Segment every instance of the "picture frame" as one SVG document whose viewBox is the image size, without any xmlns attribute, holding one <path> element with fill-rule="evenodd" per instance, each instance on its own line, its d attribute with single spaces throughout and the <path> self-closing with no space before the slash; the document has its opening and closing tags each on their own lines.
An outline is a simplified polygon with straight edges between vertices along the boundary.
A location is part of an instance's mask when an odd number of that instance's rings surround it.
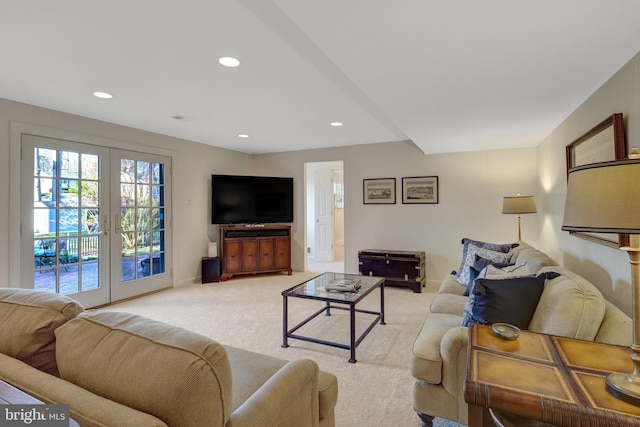
<svg viewBox="0 0 640 427">
<path fill-rule="evenodd" d="M 363 204 L 396 204 L 396 178 L 377 178 L 375 179 L 363 179 Z"/>
<path fill-rule="evenodd" d="M 614 113 L 581 136 L 566 146 L 566 166 L 567 180 L 570 171 L 574 168 L 583 165 L 601 162 L 625 159 L 627 154 L 624 128 L 623 113 Z M 578 232 L 569 232 L 574 236 L 615 248 L 629 245 L 629 234 L 609 234 Z"/>
<path fill-rule="evenodd" d="M 402 204 L 439 204 L 439 191 L 438 176 L 421 176 L 419 177 L 402 177 Z"/>
</svg>

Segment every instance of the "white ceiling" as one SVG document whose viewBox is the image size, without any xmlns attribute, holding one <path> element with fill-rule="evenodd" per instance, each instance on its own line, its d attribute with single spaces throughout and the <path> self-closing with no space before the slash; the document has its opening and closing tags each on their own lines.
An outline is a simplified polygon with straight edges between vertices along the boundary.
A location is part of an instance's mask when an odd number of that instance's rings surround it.
<svg viewBox="0 0 640 427">
<path fill-rule="evenodd" d="M 263 153 L 411 139 L 425 153 L 535 146 L 591 94 L 640 50 L 640 0 L 371 0 L 109 0 L 0 0 L 0 97 L 249 153 Z M 242 62 L 238 68 L 223 68 L 217 61 L 220 56 L 234 56 Z M 111 92 L 115 98 L 103 101 L 91 95 L 96 90 Z M 343 127 L 330 127 L 332 121 L 344 122 Z"/>
</svg>

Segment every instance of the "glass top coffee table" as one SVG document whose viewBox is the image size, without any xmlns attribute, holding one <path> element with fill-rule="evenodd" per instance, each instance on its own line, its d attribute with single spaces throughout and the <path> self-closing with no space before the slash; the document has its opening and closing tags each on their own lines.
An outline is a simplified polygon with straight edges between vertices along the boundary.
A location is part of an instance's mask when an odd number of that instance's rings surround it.
<svg viewBox="0 0 640 427">
<path fill-rule="evenodd" d="M 282 292 L 283 300 L 283 342 L 282 347 L 288 347 L 288 339 L 296 339 L 350 350 L 350 363 L 356 363 L 355 349 L 377 323 L 384 324 L 384 278 L 327 272 Z M 348 310 L 350 315 L 350 344 L 345 344 L 297 334 L 296 331 L 324 312 L 326 316 L 331 316 L 331 309 Z M 289 329 L 288 324 L 288 301 L 290 297 L 316 300 L 324 302 L 324 306 L 296 325 Z M 376 289 L 380 288 L 380 312 L 356 309 L 356 304 Z M 358 291 L 354 292 L 328 291 L 326 286 L 341 280 L 357 282 Z M 360 336 L 356 338 L 356 313 L 364 313 L 376 316 Z"/>
</svg>

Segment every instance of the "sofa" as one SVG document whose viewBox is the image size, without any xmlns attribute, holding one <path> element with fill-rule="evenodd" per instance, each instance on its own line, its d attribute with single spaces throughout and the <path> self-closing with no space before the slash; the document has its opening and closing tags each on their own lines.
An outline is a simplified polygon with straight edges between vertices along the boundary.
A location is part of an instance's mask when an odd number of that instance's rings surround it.
<svg viewBox="0 0 640 427">
<path fill-rule="evenodd" d="M 221 344 L 205 336 L 171 325 L 127 313 L 86 310 L 70 298 L 45 292 L 19 289 L 0 288 L 0 379 L 47 404 L 69 404 L 70 417 L 84 427 L 205 426 L 335 426 L 334 410 L 338 392 L 337 379 L 333 374 L 321 371 L 313 360 L 305 359 L 288 361 Z"/>
<path fill-rule="evenodd" d="M 594 285 L 576 273 L 562 266 L 541 251 L 524 242 L 502 245 L 463 239 L 463 258 L 460 268 L 445 278 L 431 304 L 429 312 L 412 348 L 410 371 L 414 379 L 413 406 L 423 426 L 431 426 L 434 417 L 446 418 L 466 425 L 468 421 L 468 410 L 463 391 L 467 365 L 468 328 L 462 325 L 469 322 L 486 323 L 501 321 L 500 314 L 521 316 L 517 320 L 524 323 L 520 328 L 540 333 L 629 346 L 632 340 L 632 320 L 602 296 Z M 508 283 L 533 282 L 541 283 L 538 294 L 533 296 L 527 287 L 528 294 L 520 299 L 511 295 L 508 304 L 495 304 L 493 314 L 487 308 L 484 319 L 470 318 L 470 311 L 474 312 L 473 298 L 477 307 L 481 298 L 482 305 L 476 311 L 480 312 L 495 302 L 496 289 L 509 289 Z M 470 271 L 471 289 L 460 283 L 461 276 Z M 468 248 L 476 248 L 475 256 L 470 259 Z M 479 256 L 482 245 L 488 248 Z M 490 259 L 497 251 L 503 254 Z"/>
</svg>

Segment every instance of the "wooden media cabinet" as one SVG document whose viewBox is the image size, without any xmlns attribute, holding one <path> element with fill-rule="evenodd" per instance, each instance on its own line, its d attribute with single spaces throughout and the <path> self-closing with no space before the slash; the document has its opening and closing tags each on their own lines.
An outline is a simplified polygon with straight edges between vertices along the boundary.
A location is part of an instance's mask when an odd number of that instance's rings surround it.
<svg viewBox="0 0 640 427">
<path fill-rule="evenodd" d="M 235 275 L 251 274 L 273 272 L 286 272 L 290 275 L 292 274 L 291 263 L 291 226 L 271 225 L 267 226 L 220 226 L 220 234 L 222 269 L 221 280 L 225 281 Z"/>
</svg>

